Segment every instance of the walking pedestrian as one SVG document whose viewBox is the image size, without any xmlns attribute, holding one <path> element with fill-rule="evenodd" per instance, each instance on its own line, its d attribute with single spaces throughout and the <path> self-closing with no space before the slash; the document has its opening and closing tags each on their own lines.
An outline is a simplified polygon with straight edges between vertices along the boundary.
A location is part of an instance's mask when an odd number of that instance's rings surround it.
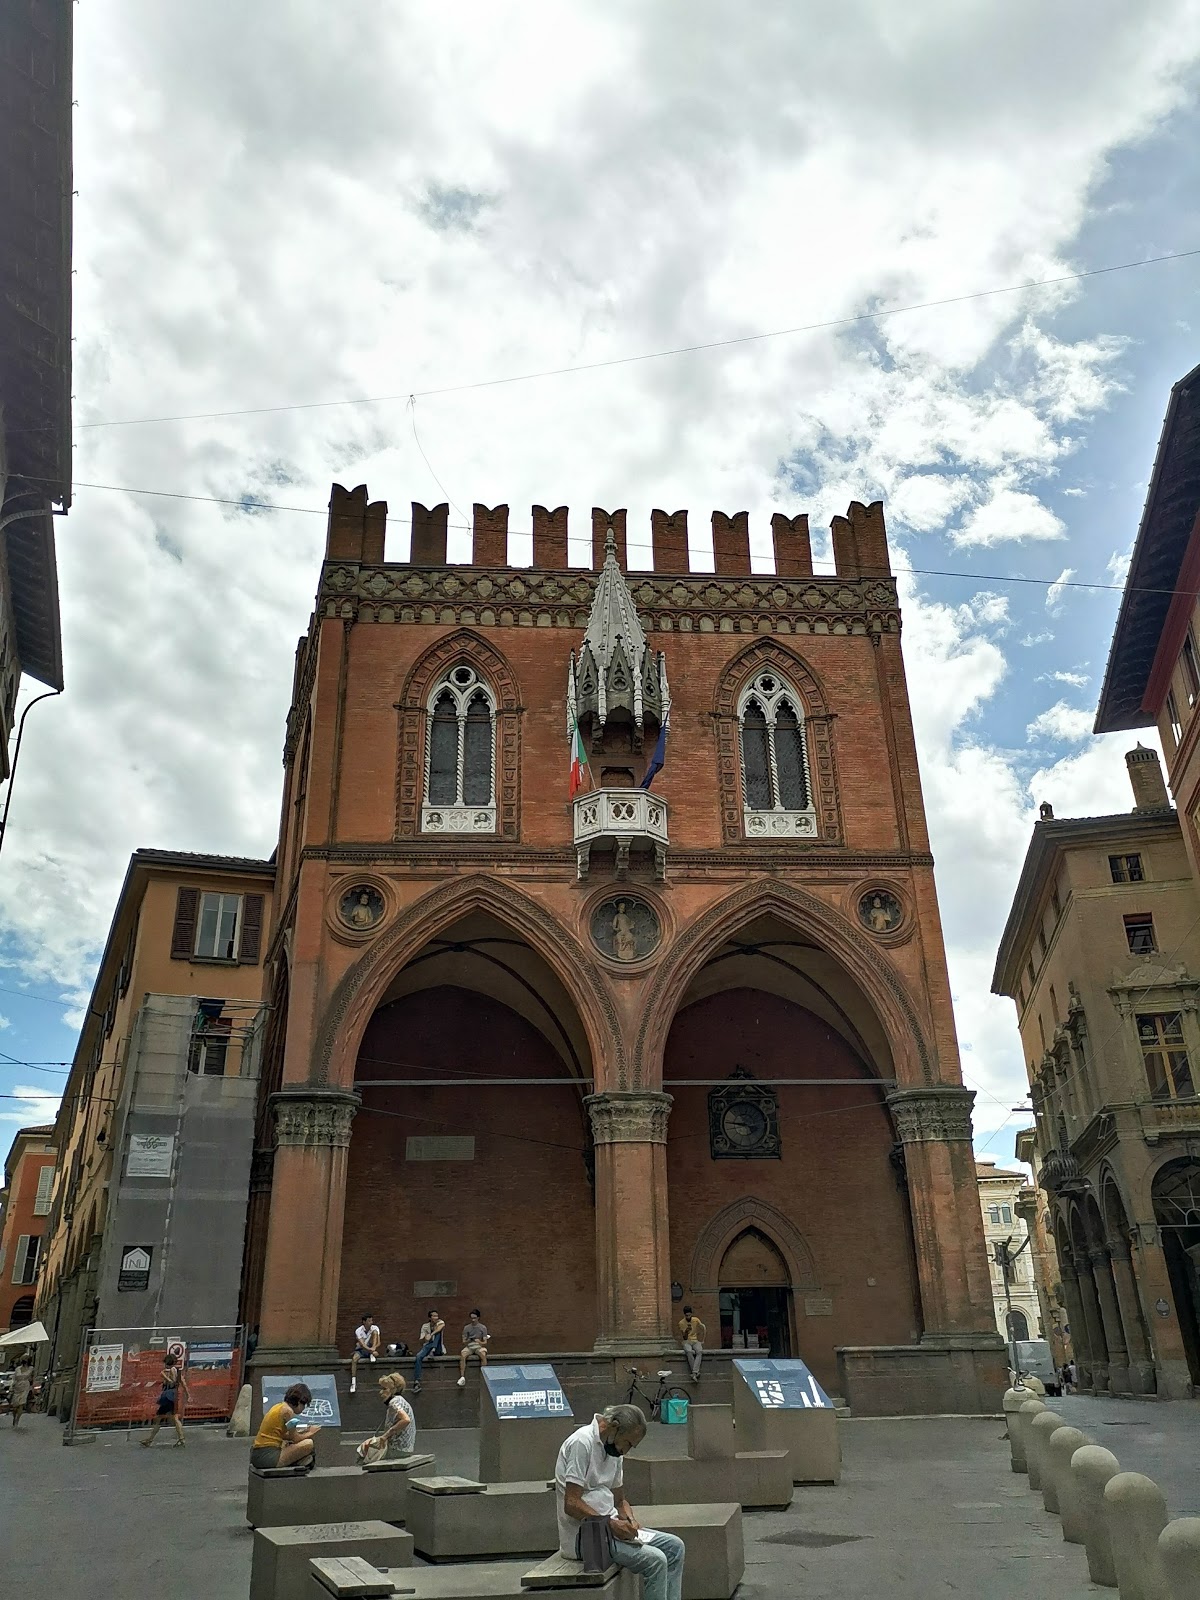
<svg viewBox="0 0 1200 1600">
<path fill-rule="evenodd" d="M 175 1447 L 185 1447 L 182 1424 L 178 1411 L 178 1397 L 181 1389 L 184 1399 L 191 1398 L 180 1363 L 173 1354 L 168 1354 L 161 1375 L 161 1386 L 156 1412 L 149 1437 L 141 1442 L 143 1448 L 151 1448 L 165 1417 L 170 1417 L 176 1436 Z"/>
<path fill-rule="evenodd" d="M 261 1470 L 282 1467 L 302 1467 L 310 1471 L 315 1465 L 315 1436 L 320 1430 L 319 1425 L 304 1423 L 298 1420 L 313 1398 L 306 1384 L 297 1383 L 288 1388 L 282 1401 L 273 1406 L 265 1413 L 251 1450 L 250 1466 Z"/>
<path fill-rule="evenodd" d="M 33 1367 L 31 1357 L 26 1353 L 19 1357 L 14 1369 L 10 1399 L 12 1426 L 16 1428 L 28 1406 L 32 1387 Z"/>
<path fill-rule="evenodd" d="M 414 1413 L 404 1394 L 406 1384 L 402 1374 L 393 1373 L 379 1378 L 379 1393 L 385 1404 L 385 1416 L 384 1425 L 380 1433 L 360 1444 L 356 1452 L 359 1460 L 365 1465 L 381 1460 L 403 1457 L 414 1453 L 417 1433 L 417 1425 Z"/>
<path fill-rule="evenodd" d="M 691 1381 L 698 1383 L 703 1355 L 703 1341 L 706 1331 L 705 1324 L 695 1316 L 690 1306 L 684 1306 L 683 1315 L 678 1325 L 679 1334 L 689 1369 Z"/>
<path fill-rule="evenodd" d="M 358 1366 L 361 1359 L 366 1359 L 373 1364 L 376 1360 L 381 1338 L 379 1326 L 374 1322 L 373 1313 L 367 1312 L 362 1315 L 362 1321 L 355 1331 L 355 1341 L 351 1359 L 351 1371 L 350 1394 L 355 1393 Z"/>
<path fill-rule="evenodd" d="M 466 1370 L 468 1358 L 474 1356 L 479 1360 L 481 1368 L 487 1365 L 487 1348 L 490 1338 L 490 1334 L 486 1326 L 482 1323 L 480 1310 L 474 1308 L 470 1314 L 470 1321 L 464 1326 L 462 1335 L 463 1345 L 459 1357 L 460 1373 L 457 1386 L 462 1389 L 466 1384 Z"/>
<path fill-rule="evenodd" d="M 445 1323 L 435 1309 L 430 1309 L 427 1320 L 422 1326 L 420 1337 L 421 1343 L 415 1359 L 413 1394 L 420 1393 L 422 1386 L 421 1377 L 424 1361 L 433 1356 L 441 1356 L 445 1354 L 443 1338 Z"/>
</svg>

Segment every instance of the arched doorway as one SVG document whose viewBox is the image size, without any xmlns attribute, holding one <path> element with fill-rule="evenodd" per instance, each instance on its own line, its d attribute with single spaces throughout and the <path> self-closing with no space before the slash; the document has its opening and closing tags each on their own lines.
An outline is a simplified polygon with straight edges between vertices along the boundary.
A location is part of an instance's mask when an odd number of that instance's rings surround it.
<svg viewBox="0 0 1200 1600">
<path fill-rule="evenodd" d="M 1006 1320 L 1007 1335 L 1010 1340 L 1021 1342 L 1027 1341 L 1030 1336 L 1028 1320 L 1025 1314 L 1022 1310 L 1015 1308 L 1007 1313 Z"/>
<path fill-rule="evenodd" d="M 9 1332 L 29 1325 L 33 1319 L 35 1301 L 33 1295 L 26 1295 L 17 1299 L 13 1305 L 10 1313 Z"/>
<path fill-rule="evenodd" d="M 757 1228 L 748 1228 L 733 1241 L 722 1258 L 718 1279 L 722 1348 L 760 1349 L 774 1357 L 786 1358 L 792 1356 L 792 1289 L 786 1261 L 771 1240 Z"/>
<path fill-rule="evenodd" d="M 1200 1161 L 1188 1158 L 1167 1163 L 1155 1176 L 1152 1191 L 1155 1219 L 1158 1225 L 1181 1337 L 1192 1385 L 1200 1385 Z"/>
<path fill-rule="evenodd" d="M 596 1337 L 595 1211 L 591 1177 L 591 1141 L 584 1099 L 591 1091 L 592 1068 L 584 1028 L 560 981 L 520 934 L 491 915 L 474 911 L 431 940 L 395 975 L 366 1027 L 358 1053 L 354 1087 L 362 1097 L 349 1145 L 338 1326 L 351 1329 L 365 1310 L 373 1312 L 385 1344 L 402 1340 L 413 1347 L 428 1307 L 443 1314 L 454 1342 L 471 1309 L 479 1307 L 499 1348 L 514 1351 L 590 1349 Z"/>
</svg>

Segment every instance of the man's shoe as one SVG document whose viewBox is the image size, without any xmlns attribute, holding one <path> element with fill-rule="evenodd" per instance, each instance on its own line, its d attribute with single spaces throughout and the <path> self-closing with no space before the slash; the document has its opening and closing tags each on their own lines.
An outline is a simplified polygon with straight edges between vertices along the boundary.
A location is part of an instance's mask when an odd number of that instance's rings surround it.
<svg viewBox="0 0 1200 1600">
<path fill-rule="evenodd" d="M 350 1383 L 349 1392 L 353 1395 L 356 1391 L 356 1379 L 352 1378 Z"/>
<path fill-rule="evenodd" d="M 462 1388 L 466 1387 L 466 1380 L 465 1376 L 461 1376 L 457 1381 L 457 1387 Z"/>
<path fill-rule="evenodd" d="M 419 1382 L 415 1382 L 412 1387 L 412 1393 L 417 1394 L 421 1392 L 423 1385 Z"/>
</svg>

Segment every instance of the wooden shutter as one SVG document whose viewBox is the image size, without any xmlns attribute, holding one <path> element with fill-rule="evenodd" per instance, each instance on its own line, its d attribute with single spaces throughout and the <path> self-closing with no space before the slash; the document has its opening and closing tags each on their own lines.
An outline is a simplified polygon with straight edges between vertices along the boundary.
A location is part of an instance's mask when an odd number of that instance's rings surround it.
<svg viewBox="0 0 1200 1600">
<path fill-rule="evenodd" d="M 171 949 L 171 959 L 190 959 L 194 953 L 200 897 L 199 890 L 181 887 L 178 891 L 177 902 Z"/>
<path fill-rule="evenodd" d="M 238 960 L 249 964 L 258 963 L 260 954 L 264 901 L 265 896 L 252 894 L 243 896 L 242 915 Z"/>
<path fill-rule="evenodd" d="M 24 1275 L 24 1265 L 30 1240 L 30 1235 L 22 1235 L 18 1237 L 13 1267 L 12 1280 L 13 1284 L 22 1284 L 26 1281 Z"/>
</svg>

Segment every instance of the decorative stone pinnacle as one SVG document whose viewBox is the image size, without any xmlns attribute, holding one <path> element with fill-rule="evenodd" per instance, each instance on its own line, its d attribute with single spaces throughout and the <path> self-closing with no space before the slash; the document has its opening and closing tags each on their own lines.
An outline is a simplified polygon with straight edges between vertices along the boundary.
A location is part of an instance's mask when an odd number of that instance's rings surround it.
<svg viewBox="0 0 1200 1600">
<path fill-rule="evenodd" d="M 575 722 L 591 716 L 593 735 L 604 727 L 613 711 L 627 711 L 640 747 L 647 711 L 660 727 L 666 719 L 669 703 L 663 656 L 649 648 L 632 596 L 617 559 L 615 530 L 610 522 L 605 535 L 605 559 L 598 574 L 589 619 L 577 661 L 573 654 L 568 673 L 567 702 L 567 737 L 573 734 Z"/>
</svg>

